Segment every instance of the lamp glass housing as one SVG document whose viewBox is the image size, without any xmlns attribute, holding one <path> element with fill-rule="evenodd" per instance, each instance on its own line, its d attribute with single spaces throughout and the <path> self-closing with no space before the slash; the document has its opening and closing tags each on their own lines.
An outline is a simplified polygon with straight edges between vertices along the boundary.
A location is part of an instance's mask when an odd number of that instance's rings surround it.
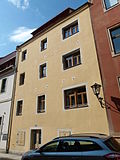
<svg viewBox="0 0 120 160">
<path fill-rule="evenodd" d="M 96 83 L 90 87 L 92 88 L 94 94 L 95 96 L 96 94 L 97 98 L 100 93 L 100 91 L 101 85 Z"/>
</svg>

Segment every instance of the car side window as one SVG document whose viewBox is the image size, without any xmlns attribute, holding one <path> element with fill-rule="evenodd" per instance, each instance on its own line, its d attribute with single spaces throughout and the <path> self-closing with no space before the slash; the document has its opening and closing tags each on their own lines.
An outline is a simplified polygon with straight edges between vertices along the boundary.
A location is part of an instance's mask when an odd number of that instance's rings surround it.
<svg viewBox="0 0 120 160">
<path fill-rule="evenodd" d="M 53 142 L 47 144 L 41 148 L 41 151 L 44 152 L 56 152 L 57 150 L 57 149 L 59 142 L 57 141 Z"/>
<path fill-rule="evenodd" d="M 96 143 L 92 141 L 83 140 L 81 141 L 80 142 L 81 150 L 82 152 L 87 151 L 101 150 L 102 149 L 101 146 L 100 146 Z"/>
<path fill-rule="evenodd" d="M 76 152 L 81 151 L 81 149 L 80 142 L 75 140 L 63 140 L 65 141 L 60 141 L 59 146 L 58 144 L 57 151 L 60 152 Z"/>
</svg>

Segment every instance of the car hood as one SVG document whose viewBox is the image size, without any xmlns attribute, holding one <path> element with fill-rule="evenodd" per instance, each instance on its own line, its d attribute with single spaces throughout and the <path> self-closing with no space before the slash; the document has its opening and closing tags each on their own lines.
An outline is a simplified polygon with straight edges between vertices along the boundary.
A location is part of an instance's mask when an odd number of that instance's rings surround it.
<svg viewBox="0 0 120 160">
<path fill-rule="evenodd" d="M 27 152 L 26 152 L 22 155 L 25 156 L 23 157 L 28 156 L 32 154 L 36 153 L 37 149 L 33 150 L 31 150 Z"/>
</svg>

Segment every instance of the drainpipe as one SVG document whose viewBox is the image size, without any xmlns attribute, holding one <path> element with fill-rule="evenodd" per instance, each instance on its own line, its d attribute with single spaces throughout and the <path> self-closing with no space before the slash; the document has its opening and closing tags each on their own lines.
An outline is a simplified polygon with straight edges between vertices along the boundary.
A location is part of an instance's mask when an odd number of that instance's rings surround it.
<svg viewBox="0 0 120 160">
<path fill-rule="evenodd" d="M 16 88 L 16 81 L 17 75 L 18 61 L 18 56 L 19 58 L 18 54 L 18 50 L 16 53 L 16 59 L 15 64 L 14 75 L 13 88 L 12 97 L 10 111 L 9 120 L 8 131 L 8 135 L 6 145 L 6 153 L 9 153 L 10 143 L 11 136 L 12 124 L 13 117 L 14 105 L 15 92 Z"/>
</svg>

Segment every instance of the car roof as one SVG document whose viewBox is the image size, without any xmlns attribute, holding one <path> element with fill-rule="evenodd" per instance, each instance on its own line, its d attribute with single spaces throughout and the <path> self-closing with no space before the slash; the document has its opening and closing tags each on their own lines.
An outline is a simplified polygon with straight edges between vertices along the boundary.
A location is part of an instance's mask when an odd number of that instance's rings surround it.
<svg viewBox="0 0 120 160">
<path fill-rule="evenodd" d="M 78 134 L 72 134 L 68 136 L 63 136 L 54 138 L 54 140 L 63 139 L 70 139 L 73 138 L 71 139 L 79 138 L 77 139 L 82 138 L 88 138 L 86 139 L 92 138 L 106 140 L 110 138 L 112 136 L 105 135 L 107 134 L 95 133 L 82 133 Z"/>
</svg>

